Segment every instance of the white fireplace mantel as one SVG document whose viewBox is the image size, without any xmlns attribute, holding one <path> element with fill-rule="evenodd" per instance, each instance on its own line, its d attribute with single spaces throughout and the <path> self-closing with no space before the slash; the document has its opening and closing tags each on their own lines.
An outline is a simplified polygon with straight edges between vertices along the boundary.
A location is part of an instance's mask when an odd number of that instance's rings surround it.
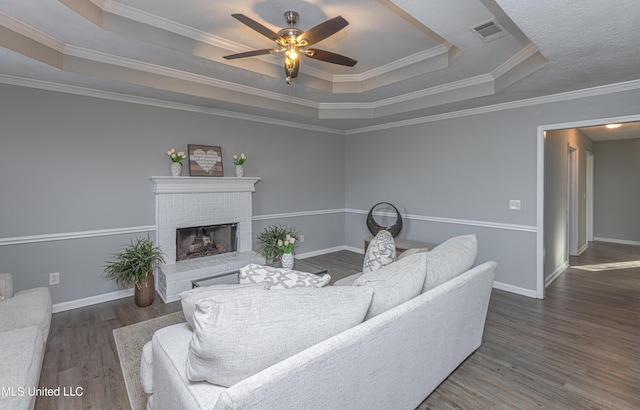
<svg viewBox="0 0 640 410">
<path fill-rule="evenodd" d="M 165 252 L 165 264 L 159 267 L 157 272 L 156 289 L 165 302 L 178 301 L 180 292 L 190 289 L 192 280 L 236 270 L 249 263 L 258 263 L 262 260 L 252 249 L 252 194 L 255 190 L 255 184 L 261 179 L 257 177 L 183 177 L 153 176 L 149 178 L 154 185 L 154 192 L 156 200 L 156 244 Z M 176 229 L 230 223 L 237 223 L 236 242 L 236 251 L 199 258 L 177 261 L 176 252 Z"/>
<path fill-rule="evenodd" d="M 173 194 L 196 193 L 216 193 L 239 192 L 255 192 L 255 184 L 261 179 L 258 177 L 244 177 L 240 178 L 234 177 L 195 177 L 183 176 L 179 177 L 165 176 L 153 176 L 149 178 L 154 184 L 154 194 Z"/>
</svg>

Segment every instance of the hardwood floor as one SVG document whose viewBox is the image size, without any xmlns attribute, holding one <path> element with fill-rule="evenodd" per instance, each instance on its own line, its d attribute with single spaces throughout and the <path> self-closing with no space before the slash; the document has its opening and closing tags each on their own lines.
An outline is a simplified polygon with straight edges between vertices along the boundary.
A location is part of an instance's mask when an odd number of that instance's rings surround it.
<svg viewBox="0 0 640 410">
<path fill-rule="evenodd" d="M 471 356 L 420 405 L 418 409 L 640 409 L 640 247 L 593 242 L 585 254 L 571 260 L 571 267 L 549 286 L 544 300 L 533 299 L 497 290 L 492 293 L 482 346 Z M 136 308 L 132 298 L 54 314 L 40 381 L 40 387 L 83 387 L 83 397 L 38 397 L 35 409 L 130 408 L 112 335 L 113 329 L 180 310 L 179 301 L 166 305 L 158 298 L 149 308 Z M 335 253 L 309 258 L 311 262 L 328 267 L 333 281 L 361 270 L 363 256 L 349 251 Z"/>
</svg>

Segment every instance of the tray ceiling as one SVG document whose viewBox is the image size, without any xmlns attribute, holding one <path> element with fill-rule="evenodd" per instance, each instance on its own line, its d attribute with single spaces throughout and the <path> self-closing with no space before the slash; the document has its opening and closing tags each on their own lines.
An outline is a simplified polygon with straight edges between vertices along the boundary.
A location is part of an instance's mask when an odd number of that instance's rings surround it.
<svg viewBox="0 0 640 410">
<path fill-rule="evenodd" d="M 167 106 L 176 108 L 343 131 L 424 116 L 637 79 L 640 56 L 617 50 L 640 40 L 636 30 L 640 7 L 635 1 L 620 1 L 620 11 L 605 1 L 589 0 L 578 12 L 568 1 L 444 0 L 251 1 L 155 0 L 22 0 L 18 2 L 0 2 L 0 82 Z M 271 47 L 275 44 L 230 16 L 240 12 L 275 31 L 286 26 L 283 13 L 292 8 L 301 15 L 297 25 L 302 31 L 341 14 L 350 24 L 344 29 L 313 46 L 359 60 L 353 69 L 302 57 L 299 77 L 290 85 L 285 84 L 281 54 L 232 60 L 222 59 L 224 55 Z M 590 30 L 607 25 L 595 20 L 604 13 L 616 17 L 620 27 L 614 34 L 595 37 Z M 486 23 L 494 24 L 503 31 L 490 41 L 483 39 L 472 28 Z M 598 48 L 604 56 L 593 56 L 593 47 Z M 620 68 L 613 75 L 609 67 L 613 64 Z M 604 62 L 613 53 L 620 59 Z M 571 31 L 572 27 L 588 32 Z"/>
</svg>

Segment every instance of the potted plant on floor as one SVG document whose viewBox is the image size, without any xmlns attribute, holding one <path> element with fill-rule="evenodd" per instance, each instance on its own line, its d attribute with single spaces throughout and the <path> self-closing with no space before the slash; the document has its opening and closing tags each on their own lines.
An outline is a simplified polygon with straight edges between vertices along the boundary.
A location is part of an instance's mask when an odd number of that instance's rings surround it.
<svg viewBox="0 0 640 410">
<path fill-rule="evenodd" d="M 259 243 L 258 252 L 265 260 L 266 264 L 270 261 L 275 262 L 281 261 L 285 250 L 292 256 L 293 249 L 297 244 L 298 233 L 294 227 L 279 224 L 275 224 L 266 227 L 258 234 L 257 238 Z M 283 246 L 286 240 L 288 245 L 290 245 L 287 249 Z"/>
<path fill-rule="evenodd" d="M 122 285 L 128 287 L 134 286 L 135 290 L 134 299 L 137 306 L 144 307 L 151 305 L 154 300 L 155 294 L 154 269 L 160 264 L 165 263 L 164 255 L 160 248 L 154 245 L 153 241 L 148 238 L 138 238 L 113 256 L 113 261 L 106 261 L 105 272 L 107 277 L 115 281 L 118 285 Z"/>
</svg>

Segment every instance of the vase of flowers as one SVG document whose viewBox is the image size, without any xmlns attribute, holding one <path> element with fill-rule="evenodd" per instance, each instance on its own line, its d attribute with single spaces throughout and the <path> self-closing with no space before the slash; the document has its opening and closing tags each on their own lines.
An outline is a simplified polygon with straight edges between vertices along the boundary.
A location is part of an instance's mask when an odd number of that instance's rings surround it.
<svg viewBox="0 0 640 410">
<path fill-rule="evenodd" d="M 186 158 L 186 154 L 182 151 L 178 152 L 173 148 L 169 150 L 168 149 L 167 154 L 170 158 L 172 162 L 171 167 L 171 175 L 175 177 L 177 176 L 181 176 L 182 172 L 182 166 L 183 166 L 181 161 Z"/>
<path fill-rule="evenodd" d="M 296 241 L 296 237 L 286 233 L 285 240 L 278 239 L 277 245 L 279 250 L 283 251 L 281 258 L 282 267 L 286 269 L 292 269 L 294 264 L 294 258 L 293 253 Z"/>
<path fill-rule="evenodd" d="M 257 238 L 259 247 L 257 252 L 264 258 L 266 263 L 282 261 L 286 252 L 293 258 L 294 249 L 297 243 L 298 234 L 294 227 L 279 224 L 275 224 L 266 227 L 258 234 Z M 286 240 L 288 236 L 290 240 Z M 288 243 L 285 245 L 285 240 Z"/>
<path fill-rule="evenodd" d="M 240 155 L 234 154 L 233 158 L 234 160 L 236 177 L 243 177 L 244 175 L 244 170 L 243 165 L 247 158 L 245 154 L 241 153 Z"/>
</svg>

